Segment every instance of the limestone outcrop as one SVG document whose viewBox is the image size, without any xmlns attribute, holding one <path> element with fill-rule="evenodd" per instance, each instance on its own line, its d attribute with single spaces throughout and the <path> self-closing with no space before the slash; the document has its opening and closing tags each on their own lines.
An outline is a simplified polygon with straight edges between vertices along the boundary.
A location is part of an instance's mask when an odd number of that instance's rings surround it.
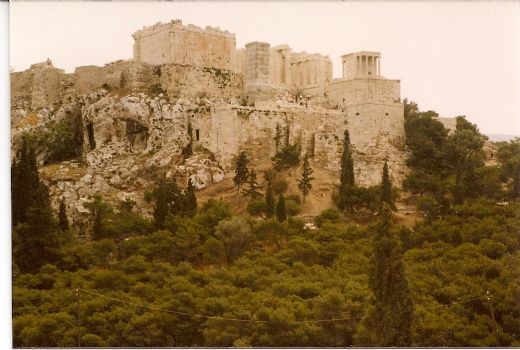
<svg viewBox="0 0 520 350">
<path fill-rule="evenodd" d="M 303 153 L 311 155 L 311 165 L 339 172 L 344 130 L 349 129 L 354 159 L 357 184 L 368 186 L 380 182 L 383 163 L 387 160 L 395 186 L 399 186 L 407 173 L 404 139 L 404 112 L 400 97 L 400 81 L 383 78 L 380 71 L 381 54 L 374 52 L 359 52 L 343 56 L 343 77 L 332 80 L 332 63 L 326 55 L 293 52 L 288 45 L 272 47 L 267 43 L 254 42 L 247 44 L 245 49 L 235 49 L 235 35 L 216 28 L 201 28 L 174 22 L 144 28 L 134 34 L 134 59 L 111 62 L 102 67 L 92 66 L 79 67 L 70 74 L 53 66 L 51 60 L 31 66 L 27 71 L 11 73 L 12 146 L 14 155 L 24 134 L 45 132 L 50 122 L 69 119 L 80 129 L 77 145 L 82 161 L 69 161 L 56 164 L 41 164 L 42 177 L 49 184 L 54 207 L 64 198 L 69 216 L 82 233 L 87 231 L 88 211 L 85 206 L 95 194 L 102 194 L 105 200 L 113 204 L 125 199 L 132 199 L 141 213 L 150 214 L 152 207 L 143 199 L 160 176 L 176 177 L 180 186 L 185 186 L 190 179 L 198 190 L 219 182 L 231 174 L 235 157 L 243 150 L 250 156 L 253 165 L 270 162 L 270 158 L 285 144 L 297 144 Z"/>
</svg>

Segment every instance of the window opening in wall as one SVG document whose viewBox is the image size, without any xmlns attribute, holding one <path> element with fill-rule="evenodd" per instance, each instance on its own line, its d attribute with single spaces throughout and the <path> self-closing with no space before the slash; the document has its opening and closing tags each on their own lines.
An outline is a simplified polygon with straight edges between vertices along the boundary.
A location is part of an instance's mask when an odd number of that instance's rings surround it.
<svg viewBox="0 0 520 350">
<path fill-rule="evenodd" d="M 356 116 L 359 116 L 361 114 L 358 112 L 357 111 Z"/>
<path fill-rule="evenodd" d="M 388 114 L 390 113 L 385 113 L 386 116 L 390 115 Z"/>
<path fill-rule="evenodd" d="M 199 141 L 200 139 L 200 130 L 198 129 L 195 130 L 196 137 L 196 141 Z"/>
</svg>

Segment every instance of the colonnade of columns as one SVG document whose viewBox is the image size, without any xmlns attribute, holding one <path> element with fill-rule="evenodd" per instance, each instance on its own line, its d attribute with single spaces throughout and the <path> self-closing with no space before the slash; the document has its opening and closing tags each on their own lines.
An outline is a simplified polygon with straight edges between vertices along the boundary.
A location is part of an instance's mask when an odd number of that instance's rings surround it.
<svg viewBox="0 0 520 350">
<path fill-rule="evenodd" d="M 378 56 L 365 55 L 361 55 L 356 57 L 356 65 L 358 74 L 363 74 L 380 75 L 380 57 Z"/>
</svg>

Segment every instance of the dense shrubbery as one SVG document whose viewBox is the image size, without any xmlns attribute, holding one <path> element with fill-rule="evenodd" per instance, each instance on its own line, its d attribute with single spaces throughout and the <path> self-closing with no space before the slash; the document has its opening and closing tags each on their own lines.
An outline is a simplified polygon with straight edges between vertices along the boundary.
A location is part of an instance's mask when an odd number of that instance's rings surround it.
<svg viewBox="0 0 520 350">
<path fill-rule="evenodd" d="M 520 202 L 498 203 L 496 194 L 479 189 L 475 192 L 470 191 L 467 180 L 481 184 L 493 178 L 479 160 L 469 161 L 460 169 L 445 163 L 448 158 L 437 154 L 437 145 L 428 150 L 413 146 L 413 135 L 409 145 L 413 152 L 424 152 L 440 163 L 434 166 L 417 158 L 411 161 L 414 192 L 423 194 L 421 205 L 429 217 L 410 229 L 393 224 L 389 208 L 389 184 L 369 190 L 381 215 L 372 223 L 363 226 L 345 223 L 344 210 L 328 209 L 316 218 L 317 229 L 305 229 L 302 221 L 290 216 L 299 209 L 300 197 L 273 193 L 273 174 L 267 174 L 264 197 L 251 200 L 248 211 L 256 217 L 236 216 L 225 202 L 213 200 L 197 205 L 193 190 L 179 188 L 174 181 L 163 180 L 147 195 L 155 210 L 153 222 L 138 215 L 129 201 L 112 208 L 100 198 L 94 198 L 90 207 L 93 218 L 94 240 L 85 244 L 72 239 L 73 232 L 58 224 L 49 206 L 47 189 L 38 179 L 34 152 L 24 145 L 13 166 L 13 274 L 13 333 L 15 346 L 69 347 L 74 346 L 297 346 L 406 345 L 421 346 L 520 346 L 520 273 L 518 269 L 520 262 Z M 497 169 L 501 194 L 514 193 L 517 154 L 516 141 L 501 145 L 498 155 L 501 164 Z M 349 171 L 342 171 L 342 182 L 346 209 L 356 204 L 353 182 Z M 475 129 L 461 121 L 463 134 L 453 133 L 466 140 L 478 140 Z M 439 132 L 439 145 L 452 142 L 436 124 L 426 118 L 426 123 Z M 79 311 L 81 324 L 78 329 L 78 289 L 80 294 Z M 421 137 L 435 134 L 429 128 Z M 280 212 L 282 198 L 285 218 Z"/>
<path fill-rule="evenodd" d="M 303 230 L 296 222 L 280 223 L 275 220 L 251 221 L 233 216 L 222 202 L 212 201 L 204 204 L 195 217 L 170 217 L 165 225 L 168 229 L 133 236 L 125 240 L 104 239 L 87 245 L 71 242 L 62 245 L 60 256 L 32 273 L 16 274 L 13 291 L 14 321 L 14 341 L 16 346 L 76 346 L 76 298 L 73 289 L 81 287 L 81 345 L 112 346 L 247 346 L 344 346 L 364 344 L 368 338 L 362 321 L 371 306 L 367 267 L 371 255 L 374 226 L 362 227 L 344 224 L 338 212 L 329 209 L 320 216 L 318 230 Z M 444 219 L 420 224 L 411 231 L 397 227 L 392 232 L 403 241 L 403 259 L 414 307 L 414 320 L 411 332 L 411 344 L 419 346 L 470 346 L 519 345 L 520 311 L 516 296 L 519 292 L 517 267 L 520 262 L 517 229 L 520 225 L 519 206 L 501 207 L 489 201 L 466 203 Z M 129 305 L 92 295 L 89 291 L 128 301 L 186 313 L 268 321 L 264 323 L 250 323 L 179 315 Z M 458 301 L 483 297 L 490 290 L 499 334 L 498 342 L 487 300 L 481 299 L 445 307 L 440 306 Z M 290 323 L 294 321 L 353 317 L 352 320 L 317 323 Z"/>
<path fill-rule="evenodd" d="M 58 121 L 53 121 L 47 124 L 45 132 L 38 134 L 34 136 L 38 154 L 42 155 L 45 163 L 52 163 L 75 159 L 81 156 L 83 141 L 83 132 L 80 120 L 71 116 Z"/>
<path fill-rule="evenodd" d="M 280 170 L 296 166 L 300 163 L 300 155 L 301 151 L 300 146 L 296 144 L 290 145 L 290 144 L 281 148 L 275 155 L 272 159 L 274 168 L 279 171 Z"/>
<path fill-rule="evenodd" d="M 429 219 L 445 216 L 454 206 L 476 198 L 483 197 L 499 200 L 514 198 L 514 189 L 507 183 L 514 182 L 515 174 L 514 170 L 520 163 L 520 150 L 519 141 L 499 144 L 497 157 L 501 162 L 501 166 L 484 166 L 485 154 L 483 148 L 486 138 L 480 134 L 476 126 L 470 123 L 463 117 L 457 117 L 455 130 L 449 133 L 439 121 L 434 118 L 438 116 L 434 111 L 420 112 L 416 104 L 405 101 L 405 119 L 406 143 L 411 152 L 408 164 L 412 171 L 403 183 L 405 189 L 420 196 L 419 208 L 423 211 Z"/>
</svg>

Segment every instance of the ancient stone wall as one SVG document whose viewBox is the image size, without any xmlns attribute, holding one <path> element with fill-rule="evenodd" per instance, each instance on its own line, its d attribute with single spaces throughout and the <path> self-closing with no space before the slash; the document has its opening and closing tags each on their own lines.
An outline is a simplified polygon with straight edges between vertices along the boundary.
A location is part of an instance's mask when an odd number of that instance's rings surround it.
<svg viewBox="0 0 520 350">
<path fill-rule="evenodd" d="M 155 65 L 164 64 L 172 64 L 191 65 L 199 67 L 208 67 L 232 70 L 235 65 L 235 52 L 236 46 L 235 35 L 217 28 L 208 27 L 204 29 L 191 25 L 182 25 L 182 21 L 176 20 L 164 24 L 160 22 L 151 27 L 145 27 L 133 34 L 134 41 L 134 60 Z"/>
<path fill-rule="evenodd" d="M 228 105 L 212 109 L 207 121 L 199 120 L 197 126 L 201 144 L 215 154 L 220 164 L 229 171 L 233 168 L 233 160 L 239 152 L 246 151 L 255 163 L 269 161 L 276 151 L 275 140 L 277 124 L 284 134 L 288 129 L 290 144 L 300 144 L 303 153 L 309 152 L 314 165 L 339 172 L 344 130 L 349 129 L 355 162 L 356 183 L 364 186 L 375 185 L 381 181 L 381 173 L 384 162 L 388 162 L 391 175 L 396 186 L 400 186 L 407 173 L 407 168 L 405 163 L 403 105 L 388 106 L 366 105 L 344 112 L 329 110 L 311 110 L 304 108 L 290 108 L 260 109 L 253 107 L 233 107 Z"/>
<path fill-rule="evenodd" d="M 105 82 L 105 72 L 103 67 L 91 65 L 87 66 L 77 67 L 74 72 L 75 82 L 75 88 L 78 94 L 83 94 L 88 92 L 97 90 L 102 87 Z"/>
<path fill-rule="evenodd" d="M 163 90 L 167 91 L 168 95 L 175 96 L 192 97 L 201 96 L 226 98 L 236 97 L 240 95 L 242 91 L 242 75 L 229 70 L 213 68 L 195 67 L 194 66 L 170 64 L 171 65 L 164 65 L 160 67 L 160 82 Z"/>
<path fill-rule="evenodd" d="M 245 59 L 244 84 L 244 94 L 255 101 L 260 100 L 274 100 L 274 90 L 270 80 L 270 47 L 268 43 L 256 42 L 246 44 Z"/>
<path fill-rule="evenodd" d="M 11 90 L 12 98 L 11 103 L 14 105 L 24 105 L 25 109 L 37 110 L 42 108 L 49 107 L 60 100 L 63 89 L 62 80 L 65 74 L 63 69 L 55 68 L 49 59 L 45 62 L 31 65 L 29 69 L 22 72 L 11 73 Z"/>
<path fill-rule="evenodd" d="M 33 83 L 32 74 L 30 70 L 19 72 L 15 72 L 10 74 L 10 82 L 11 104 L 14 105 L 23 105 L 25 101 L 29 105 L 30 103 L 32 92 L 32 85 Z M 29 106 L 26 107 L 29 108 Z"/>
<path fill-rule="evenodd" d="M 369 103 L 382 104 L 391 104 L 400 103 L 400 80 L 361 78 L 354 79 L 338 79 L 333 81 L 329 86 L 328 93 L 329 99 L 332 105 L 341 108 L 352 105 Z"/>
<path fill-rule="evenodd" d="M 384 161 L 388 161 L 389 169 L 395 185 L 400 186 L 408 171 L 406 164 L 404 117 L 404 108 L 402 104 L 386 105 L 367 104 L 349 107 L 346 111 L 351 142 L 353 146 L 354 152 L 356 182 L 363 185 L 370 185 L 377 184 L 381 179 L 380 175 Z"/>
<path fill-rule="evenodd" d="M 78 94 L 82 94 L 98 90 L 103 87 L 111 89 L 124 88 L 141 90 L 149 88 L 151 85 L 159 82 L 159 78 L 157 73 L 159 68 L 148 64 L 132 61 L 118 61 L 108 64 L 103 67 L 95 66 L 85 66 L 76 68 L 74 75 L 75 85 L 75 89 Z"/>
</svg>

